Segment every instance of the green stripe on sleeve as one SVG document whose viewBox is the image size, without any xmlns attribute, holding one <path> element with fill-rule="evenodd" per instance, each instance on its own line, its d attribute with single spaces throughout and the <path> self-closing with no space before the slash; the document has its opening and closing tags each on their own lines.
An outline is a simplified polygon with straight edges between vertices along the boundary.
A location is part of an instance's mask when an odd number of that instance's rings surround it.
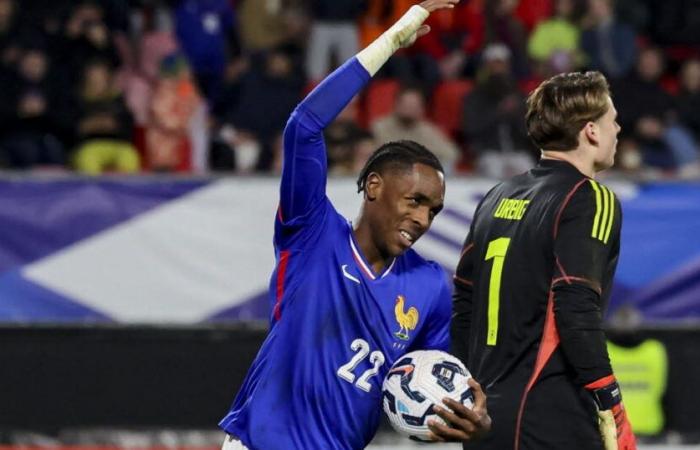
<svg viewBox="0 0 700 450">
<path fill-rule="evenodd" d="M 611 231 L 614 219 L 615 207 L 615 198 L 614 194 L 611 190 L 607 189 L 609 194 L 610 200 L 610 204 L 609 219 L 607 227 L 605 233 L 603 241 L 606 245 L 608 242 Z"/>
<path fill-rule="evenodd" d="M 595 192 L 596 206 L 596 213 L 595 215 L 591 233 L 591 237 L 597 238 L 598 225 L 600 220 L 601 210 L 601 193 L 597 183 L 593 180 L 589 180 Z"/>
<path fill-rule="evenodd" d="M 603 203 L 603 207 L 601 217 L 601 221 L 597 237 L 599 240 L 603 241 L 604 235 L 608 220 L 609 212 L 609 201 L 608 190 L 604 185 L 600 185 Z"/>
</svg>

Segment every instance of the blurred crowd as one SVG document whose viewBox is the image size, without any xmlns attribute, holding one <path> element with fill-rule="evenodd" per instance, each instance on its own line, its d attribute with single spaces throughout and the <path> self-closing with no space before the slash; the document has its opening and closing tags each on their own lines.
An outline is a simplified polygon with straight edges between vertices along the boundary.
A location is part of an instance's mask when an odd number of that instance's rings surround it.
<svg viewBox="0 0 700 450">
<path fill-rule="evenodd" d="M 74 170 L 86 174 L 156 172 L 206 173 L 210 171 L 271 173 L 280 171 L 281 133 L 294 105 L 330 71 L 374 39 L 416 2 L 405 0 L 0 0 L 0 88 L 5 96 L 0 106 L 0 167 L 9 170 Z M 450 173 L 474 173 L 503 178 L 530 167 L 537 156 L 524 127 L 525 97 L 541 80 L 559 72 L 595 69 L 608 75 L 622 128 L 615 170 L 637 176 L 700 178 L 700 2 L 639 0 L 464 0 L 454 9 L 430 16 L 431 33 L 397 54 L 326 131 L 331 173 L 354 174 L 378 143 L 396 139 L 414 139 L 434 150 Z"/>
</svg>

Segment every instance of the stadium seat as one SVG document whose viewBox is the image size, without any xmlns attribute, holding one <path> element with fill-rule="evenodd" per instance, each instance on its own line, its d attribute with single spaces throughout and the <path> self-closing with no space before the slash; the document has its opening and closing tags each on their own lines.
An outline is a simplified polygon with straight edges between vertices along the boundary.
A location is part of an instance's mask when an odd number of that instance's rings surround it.
<svg viewBox="0 0 700 450">
<path fill-rule="evenodd" d="M 400 83 L 396 79 L 380 79 L 372 81 L 368 87 L 366 92 L 365 103 L 365 113 L 364 122 L 367 126 L 379 118 L 390 114 L 393 110 L 395 98 L 400 88 Z"/>
<path fill-rule="evenodd" d="M 454 138 L 460 130 L 461 126 L 464 96 L 472 89 L 474 83 L 470 80 L 456 80 L 452 81 L 446 81 L 439 84 L 434 91 L 432 104 L 431 119 L 447 133 Z"/>
</svg>

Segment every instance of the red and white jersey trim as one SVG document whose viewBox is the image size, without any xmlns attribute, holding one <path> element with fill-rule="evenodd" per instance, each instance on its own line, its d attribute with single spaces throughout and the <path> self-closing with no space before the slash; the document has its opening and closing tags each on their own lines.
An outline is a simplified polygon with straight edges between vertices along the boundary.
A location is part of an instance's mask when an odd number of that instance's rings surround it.
<svg viewBox="0 0 700 450">
<path fill-rule="evenodd" d="M 349 240 L 350 244 L 353 254 L 353 256 L 358 265 L 369 279 L 374 280 L 377 278 L 371 269 L 366 263 L 363 258 L 361 254 L 358 250 L 355 244 L 351 234 L 350 233 Z M 379 278 L 383 278 L 387 276 L 391 271 L 396 261 L 396 258 L 394 258 L 391 263 Z"/>
</svg>

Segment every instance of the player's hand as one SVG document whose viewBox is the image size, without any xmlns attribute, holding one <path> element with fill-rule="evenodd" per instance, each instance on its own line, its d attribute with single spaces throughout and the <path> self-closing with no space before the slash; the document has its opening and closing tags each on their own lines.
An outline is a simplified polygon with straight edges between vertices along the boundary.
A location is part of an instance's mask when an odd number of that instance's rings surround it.
<svg viewBox="0 0 700 450">
<path fill-rule="evenodd" d="M 443 399 L 444 404 L 449 410 L 436 405 L 433 409 L 448 425 L 446 425 L 433 421 L 429 421 L 429 427 L 432 433 L 430 437 L 433 441 L 440 442 L 461 442 L 470 441 L 476 439 L 491 430 L 491 419 L 487 412 L 486 401 L 486 396 L 481 387 L 473 378 L 468 382 L 472 389 L 474 394 L 474 405 L 471 410 L 459 402 L 448 398 Z"/>
<path fill-rule="evenodd" d="M 418 4 L 430 13 L 437 10 L 444 9 L 449 9 L 453 8 L 461 0 L 426 0 Z M 425 35 L 430 32 L 430 26 L 426 25 L 422 25 L 416 32 L 415 37 L 418 38 Z"/>
<path fill-rule="evenodd" d="M 461 0 L 426 0 L 418 4 L 430 13 L 437 10 L 441 9 L 450 8 L 454 8 L 455 4 L 456 4 Z"/>
<path fill-rule="evenodd" d="M 631 428 L 623 403 L 618 383 L 611 377 L 612 379 L 610 383 L 599 388 L 596 382 L 592 383 L 593 387 L 586 386 L 593 396 L 598 407 L 599 425 L 599 429 L 605 450 L 636 450 L 636 440 Z"/>
</svg>

